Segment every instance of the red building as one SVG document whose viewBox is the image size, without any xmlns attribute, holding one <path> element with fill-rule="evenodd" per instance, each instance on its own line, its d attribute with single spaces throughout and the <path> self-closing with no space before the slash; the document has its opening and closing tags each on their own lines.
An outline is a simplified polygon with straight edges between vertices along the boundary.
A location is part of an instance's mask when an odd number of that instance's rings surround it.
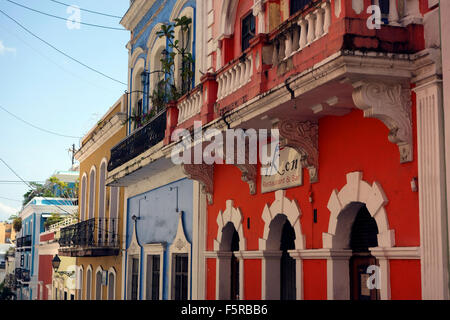
<svg viewBox="0 0 450 320">
<path fill-rule="evenodd" d="M 194 256 L 201 252 L 191 267 L 206 275 L 194 284 L 192 297 L 202 299 L 448 299 L 448 231 L 446 162 L 450 163 L 450 156 L 446 152 L 444 119 L 448 112 L 444 109 L 439 28 L 439 2 L 432 0 L 210 0 L 196 2 L 195 87 L 190 92 L 168 106 L 164 146 L 153 146 L 121 167 L 110 172 L 108 183 L 136 184 L 153 176 L 170 180 L 172 175 L 156 175 L 170 167 L 167 160 L 177 143 L 172 135 L 176 129 L 194 129 L 194 121 L 202 121 L 202 130 L 253 129 L 278 129 L 281 143 L 280 162 L 276 174 L 269 177 L 261 175 L 262 164 L 183 164 L 183 171 L 186 176 L 201 183 L 203 194 L 194 197 L 194 210 L 199 218 L 194 223 Z M 144 51 L 140 47 L 130 54 L 130 71 L 139 70 L 139 60 Z M 135 48 L 134 37 L 142 35 L 133 33 L 129 48 Z M 185 2 L 177 1 L 176 9 L 180 12 Z M 130 11 L 138 16 L 138 1 Z M 139 104 L 131 98 L 130 106 Z"/>
<path fill-rule="evenodd" d="M 439 177 L 443 164 L 439 156 L 442 143 L 439 109 L 440 90 L 437 52 L 425 36 L 435 33 L 436 4 L 428 1 L 379 1 L 380 26 L 374 25 L 370 0 L 274 1 L 229 1 L 208 1 L 205 6 L 208 30 L 206 63 L 209 73 L 203 77 L 204 103 L 200 113 L 188 119 L 176 115 L 183 112 L 183 104 L 172 110 L 171 119 L 183 119 L 169 127 L 190 128 L 194 120 L 202 120 L 210 128 L 279 129 L 286 154 L 281 159 L 281 167 L 286 169 L 268 182 L 260 174 L 260 165 L 226 165 L 222 164 L 185 166 L 188 176 L 202 182 L 210 199 L 206 211 L 206 299 L 448 299 L 447 247 L 443 187 Z M 293 158 L 302 163 L 302 169 L 294 170 Z"/>
</svg>

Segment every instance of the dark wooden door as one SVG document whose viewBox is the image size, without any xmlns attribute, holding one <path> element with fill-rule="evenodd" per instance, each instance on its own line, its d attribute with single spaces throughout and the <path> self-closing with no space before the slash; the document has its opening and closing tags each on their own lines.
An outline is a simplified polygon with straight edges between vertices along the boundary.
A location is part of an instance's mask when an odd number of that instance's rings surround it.
<svg viewBox="0 0 450 320">
<path fill-rule="evenodd" d="M 371 290 L 367 284 L 367 281 L 371 275 L 371 274 L 367 272 L 368 267 L 372 265 L 377 265 L 376 259 L 372 256 L 368 255 L 354 255 L 350 260 L 350 280 L 351 288 L 350 286 L 352 300 L 379 300 L 379 291 L 375 288 Z"/>
</svg>

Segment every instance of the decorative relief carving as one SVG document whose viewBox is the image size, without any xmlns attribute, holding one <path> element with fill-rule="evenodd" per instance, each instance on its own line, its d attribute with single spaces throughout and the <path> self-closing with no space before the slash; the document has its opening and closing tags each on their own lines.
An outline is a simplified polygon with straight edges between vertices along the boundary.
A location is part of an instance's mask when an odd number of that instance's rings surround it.
<svg viewBox="0 0 450 320">
<path fill-rule="evenodd" d="M 308 169 L 311 183 L 318 182 L 318 124 L 308 121 L 304 122 L 296 120 L 289 119 L 280 121 L 278 125 L 280 136 L 286 139 L 286 146 L 293 148 L 298 152 L 299 152 L 302 158 L 302 165 Z"/>
<path fill-rule="evenodd" d="M 373 81 L 374 82 L 359 82 L 354 85 L 353 99 L 356 106 L 360 109 L 364 111 L 364 116 L 370 118 L 375 118 L 381 120 L 389 129 L 389 141 L 398 145 L 400 153 L 400 162 L 403 163 L 413 161 L 412 136 L 411 94 L 411 90 L 400 83 L 391 84 Z"/>
<path fill-rule="evenodd" d="M 183 169 L 184 173 L 188 176 L 189 179 L 195 180 L 200 182 L 202 186 L 202 191 L 207 195 L 208 203 L 211 205 L 213 202 L 213 189 L 214 165 L 200 164 L 184 164 Z"/>
</svg>

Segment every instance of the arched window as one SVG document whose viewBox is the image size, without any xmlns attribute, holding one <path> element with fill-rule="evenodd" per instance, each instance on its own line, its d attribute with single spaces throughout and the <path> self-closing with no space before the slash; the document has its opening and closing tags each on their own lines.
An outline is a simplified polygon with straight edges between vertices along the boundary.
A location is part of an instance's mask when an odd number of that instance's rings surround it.
<svg viewBox="0 0 450 320">
<path fill-rule="evenodd" d="M 106 181 L 106 166 L 107 164 L 105 159 L 101 164 L 100 169 L 99 186 L 99 190 L 98 213 L 98 244 L 101 245 L 103 244 L 106 237 L 105 232 L 106 228 L 105 209 L 106 203 L 105 199 L 106 187 L 105 183 Z"/>
<path fill-rule="evenodd" d="M 146 111 L 145 109 L 146 105 L 144 92 L 148 81 L 147 76 L 145 72 L 145 59 L 139 59 L 135 65 L 133 69 L 132 88 L 132 110 L 131 115 L 135 118 L 133 130 L 141 126 L 142 118 Z"/>
<path fill-rule="evenodd" d="M 83 295 L 82 297 L 83 291 L 83 268 L 81 265 L 78 269 L 79 278 L 78 279 L 78 300 L 83 300 Z"/>
<path fill-rule="evenodd" d="M 84 221 L 86 218 L 86 208 L 87 188 L 87 177 L 85 173 L 82 178 L 81 185 L 81 190 L 80 194 L 81 200 L 80 206 L 81 204 L 80 211 L 80 221 Z"/>
<path fill-rule="evenodd" d="M 110 206 L 109 204 L 110 212 L 109 227 L 108 238 L 107 240 L 109 244 L 113 245 L 118 243 L 117 231 L 118 225 L 119 203 L 119 194 L 120 188 L 118 187 L 111 187 L 110 190 Z"/>
<path fill-rule="evenodd" d="M 88 215 L 87 219 L 91 219 L 94 218 L 95 202 L 95 197 L 96 177 L 96 172 L 95 167 L 92 167 L 90 172 L 89 183 L 89 202 Z"/>
<path fill-rule="evenodd" d="M 108 300 L 115 300 L 115 271 L 111 268 L 108 273 Z"/>
<path fill-rule="evenodd" d="M 86 300 L 91 300 L 91 295 L 92 277 L 92 270 L 90 267 L 87 269 L 86 276 L 86 295 L 85 293 Z"/>
<path fill-rule="evenodd" d="M 95 300 L 102 300 L 102 272 L 101 268 L 99 269 L 97 269 L 96 275 L 96 279 L 95 296 Z"/>
</svg>

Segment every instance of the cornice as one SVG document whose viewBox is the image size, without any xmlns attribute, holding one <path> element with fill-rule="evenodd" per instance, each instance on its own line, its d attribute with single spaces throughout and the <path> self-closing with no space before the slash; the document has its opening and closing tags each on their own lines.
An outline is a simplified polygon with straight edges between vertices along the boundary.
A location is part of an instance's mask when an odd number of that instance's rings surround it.
<svg viewBox="0 0 450 320">
<path fill-rule="evenodd" d="M 144 16 L 147 12 L 153 5 L 157 0 L 134 0 L 130 7 L 120 22 L 120 24 L 130 31 L 133 31 Z"/>
</svg>

